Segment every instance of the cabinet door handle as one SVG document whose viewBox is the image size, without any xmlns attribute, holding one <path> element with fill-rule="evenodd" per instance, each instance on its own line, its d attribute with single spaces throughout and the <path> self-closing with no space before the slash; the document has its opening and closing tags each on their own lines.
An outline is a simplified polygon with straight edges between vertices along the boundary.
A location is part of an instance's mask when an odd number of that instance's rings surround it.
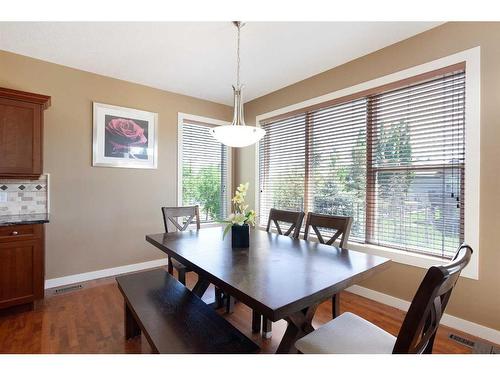
<svg viewBox="0 0 500 375">
<path fill-rule="evenodd" d="M 14 231 L 10 234 L 14 236 L 15 236 L 19 234 L 17 231 Z"/>
</svg>

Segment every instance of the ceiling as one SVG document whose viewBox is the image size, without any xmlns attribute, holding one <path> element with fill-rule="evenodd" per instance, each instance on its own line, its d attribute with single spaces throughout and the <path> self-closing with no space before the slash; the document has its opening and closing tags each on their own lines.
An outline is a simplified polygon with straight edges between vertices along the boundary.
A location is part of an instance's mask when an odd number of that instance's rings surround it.
<svg viewBox="0 0 500 375">
<path fill-rule="evenodd" d="M 230 22 L 162 22 L 156 23 L 134 22 L 23 22 L 0 22 L 0 49 L 103 75 L 225 104 L 231 104 L 232 96 L 231 85 L 235 82 L 236 56 L 236 30 Z M 441 22 L 248 22 L 241 31 L 241 81 L 246 85 L 243 93 L 245 102 L 256 98 L 437 26 Z"/>
</svg>

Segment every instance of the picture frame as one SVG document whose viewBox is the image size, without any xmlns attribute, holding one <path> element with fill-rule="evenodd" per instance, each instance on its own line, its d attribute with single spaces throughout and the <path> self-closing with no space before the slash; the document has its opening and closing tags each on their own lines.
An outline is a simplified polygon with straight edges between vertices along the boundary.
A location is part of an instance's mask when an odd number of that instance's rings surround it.
<svg viewBox="0 0 500 375">
<path fill-rule="evenodd" d="M 158 114 L 153 112 L 101 103 L 93 102 L 93 158 L 92 165 L 96 167 L 107 167 L 153 169 L 157 169 L 158 149 Z"/>
</svg>

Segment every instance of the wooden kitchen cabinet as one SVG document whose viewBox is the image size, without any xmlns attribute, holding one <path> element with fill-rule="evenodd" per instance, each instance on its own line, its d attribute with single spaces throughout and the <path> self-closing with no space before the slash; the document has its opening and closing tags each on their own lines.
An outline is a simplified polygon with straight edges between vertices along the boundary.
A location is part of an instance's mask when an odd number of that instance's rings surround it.
<svg viewBox="0 0 500 375">
<path fill-rule="evenodd" d="M 25 92 L 4 88 L 0 88 L 0 177 L 23 178 L 38 178 L 43 172 L 43 113 L 50 105 L 50 97 L 43 95 Z"/>
<path fill-rule="evenodd" d="M 35 300 L 44 298 L 44 229 L 43 224 L 35 224 L 31 225 L 13 225 L 0 227 L 0 309 L 21 305 L 32 304 Z"/>
</svg>

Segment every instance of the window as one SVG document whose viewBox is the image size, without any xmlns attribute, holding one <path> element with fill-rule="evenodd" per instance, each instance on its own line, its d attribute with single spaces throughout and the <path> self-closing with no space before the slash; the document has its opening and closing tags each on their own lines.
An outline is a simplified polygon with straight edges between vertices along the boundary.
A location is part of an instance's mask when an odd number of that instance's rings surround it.
<svg viewBox="0 0 500 375">
<path fill-rule="evenodd" d="M 340 98 L 259 122 L 268 133 L 259 144 L 259 185 L 260 224 L 265 225 L 270 207 L 350 216 L 354 218 L 350 241 L 370 244 L 447 258 L 451 257 L 464 236 L 465 120 L 465 63 L 461 63 Z"/>
<path fill-rule="evenodd" d="M 192 119 L 200 117 L 180 115 L 179 123 L 180 129 L 179 179 L 180 183 L 179 190 L 179 204 L 184 206 L 191 205 L 200 205 L 200 219 L 202 223 L 210 223 L 223 218 L 227 215 L 228 207 L 229 155 L 228 148 L 215 140 L 209 132 L 210 128 L 220 124 L 213 124 Z M 211 120 L 200 118 L 205 121 Z"/>
<path fill-rule="evenodd" d="M 297 211 L 303 210 L 305 206 L 304 201 L 306 167 L 305 129 L 306 121 L 304 114 L 264 126 L 266 135 L 261 142 L 259 163 L 260 167 L 260 215 L 261 224 L 266 225 L 268 213 L 271 208 L 286 208 Z"/>
</svg>

